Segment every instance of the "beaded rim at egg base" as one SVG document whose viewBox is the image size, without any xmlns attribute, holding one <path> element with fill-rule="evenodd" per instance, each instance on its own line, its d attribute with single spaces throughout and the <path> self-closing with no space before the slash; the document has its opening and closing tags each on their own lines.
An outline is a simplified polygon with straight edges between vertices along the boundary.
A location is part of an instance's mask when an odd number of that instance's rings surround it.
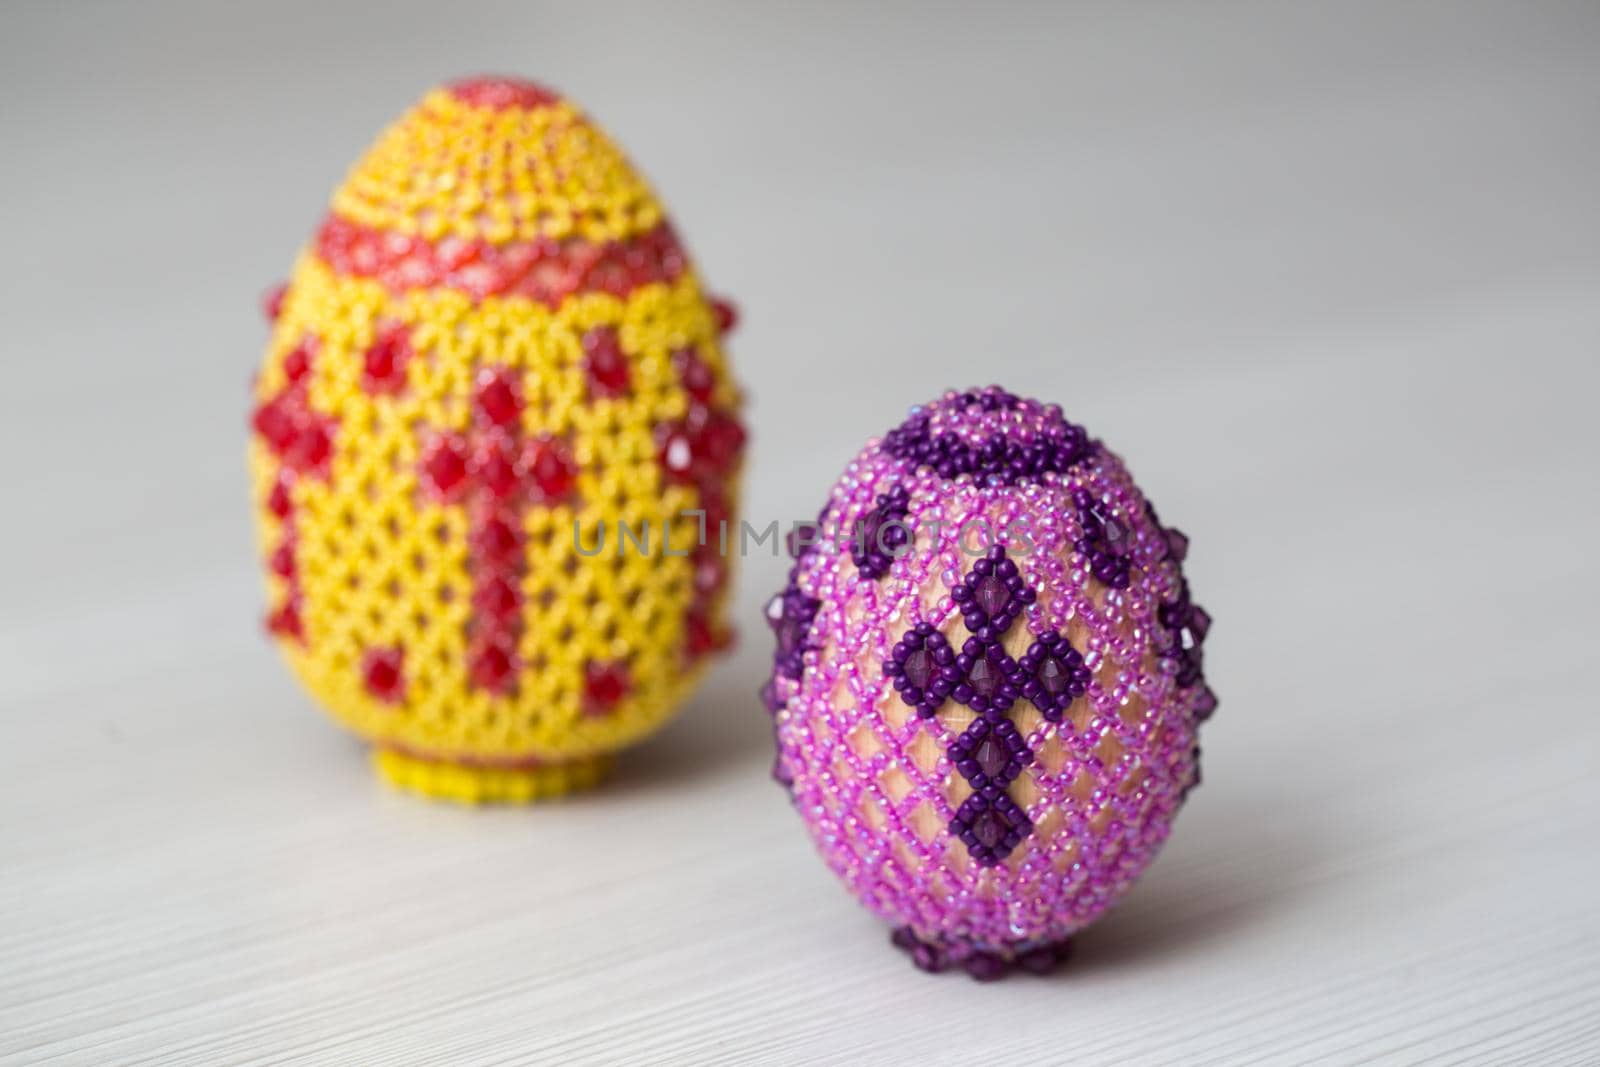
<svg viewBox="0 0 1600 1067">
<path fill-rule="evenodd" d="M 1182 568 L 1189 540 L 1161 522 L 1119 459 L 1060 410 L 992 387 L 944 394 L 865 447 L 835 485 L 815 524 L 790 537 L 793 570 L 766 610 L 776 641 L 772 677 L 761 692 L 778 742 L 773 777 L 786 789 L 824 861 L 863 904 L 894 927 L 893 941 L 926 971 L 959 968 L 984 981 L 1017 969 L 1045 972 L 1067 957 L 1073 935 L 1109 908 L 1152 860 L 1199 775 L 1198 729 L 1218 703 L 1201 672 L 1210 616 L 1191 600 Z"/>
<path fill-rule="evenodd" d="M 732 562 L 703 542 L 685 559 L 653 550 L 600 557 L 577 552 L 577 530 L 670 521 L 675 545 L 692 544 L 694 530 L 735 516 L 745 430 L 721 340 L 735 325 L 732 305 L 708 296 L 658 200 L 617 146 L 571 102 L 532 82 L 490 76 L 439 87 L 385 131 L 353 168 L 287 283 L 266 296 L 272 339 L 254 390 L 250 460 L 272 633 L 297 677 L 342 724 L 372 743 L 377 772 L 399 788 L 462 802 L 538 800 L 595 784 L 619 749 L 659 729 L 733 637 L 726 616 Z"/>
</svg>

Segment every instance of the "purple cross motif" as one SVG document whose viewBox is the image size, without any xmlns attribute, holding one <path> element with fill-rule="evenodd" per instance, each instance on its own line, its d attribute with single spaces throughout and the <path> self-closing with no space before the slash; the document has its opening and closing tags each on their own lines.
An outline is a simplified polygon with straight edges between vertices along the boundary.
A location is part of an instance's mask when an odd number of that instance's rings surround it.
<svg viewBox="0 0 1600 1067">
<path fill-rule="evenodd" d="M 931 718 L 947 698 L 978 712 L 978 717 L 948 745 L 947 757 L 974 790 L 950 819 L 949 832 L 961 840 L 979 866 L 996 866 L 1033 831 L 1032 821 L 1006 790 L 1035 757 L 1009 714 L 1021 699 L 1033 703 L 1047 720 L 1058 723 L 1071 703 L 1086 692 L 1091 676 L 1082 658 L 1061 633 L 1038 637 L 1019 661 L 1005 652 L 1004 637 L 1036 597 L 1002 547 L 996 546 L 974 564 L 967 578 L 950 593 L 971 636 L 957 653 L 943 634 L 928 623 L 918 623 L 895 645 L 884 670 L 902 699 L 923 718 Z"/>
</svg>

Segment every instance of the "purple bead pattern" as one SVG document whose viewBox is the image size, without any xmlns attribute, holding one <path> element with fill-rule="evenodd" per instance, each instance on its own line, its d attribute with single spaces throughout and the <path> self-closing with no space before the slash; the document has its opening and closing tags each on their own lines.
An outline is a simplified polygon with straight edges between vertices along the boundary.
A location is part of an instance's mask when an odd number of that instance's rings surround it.
<svg viewBox="0 0 1600 1067">
<path fill-rule="evenodd" d="M 853 559 L 862 576 L 871 579 L 882 577 L 888 570 L 897 554 L 910 542 L 910 531 L 904 524 L 908 503 L 907 495 L 903 489 L 896 487 L 879 498 L 875 506 L 862 521 L 851 549 Z"/>
<path fill-rule="evenodd" d="M 1021 689 L 1022 695 L 1032 703 L 1048 722 L 1059 723 L 1072 703 L 1087 691 L 1092 676 L 1082 657 L 1060 634 L 1044 634 L 1037 638 L 1017 663 L 1024 679 Z"/>
<path fill-rule="evenodd" d="M 964 474 L 982 476 L 986 485 L 1013 485 L 1051 473 L 1063 473 L 1089 457 L 1094 447 L 1085 430 L 1064 420 L 1056 408 L 1051 423 L 1025 438 L 1001 434 L 975 437 L 946 431 L 949 425 L 938 417 L 944 413 L 998 415 L 1026 412 L 1031 403 L 996 387 L 945 396 L 940 411 L 913 410 L 907 421 L 886 436 L 881 447 L 891 456 L 933 469 L 944 479 L 954 479 Z"/>
<path fill-rule="evenodd" d="M 780 679 L 798 679 L 802 672 L 812 623 L 821 603 L 799 591 L 796 578 L 803 560 L 815 547 L 816 524 L 806 524 L 805 529 L 792 530 L 786 539 L 787 550 L 796 561 L 787 586 L 768 600 L 764 613 L 775 636 L 774 673 L 758 694 L 769 715 L 773 717 L 776 738 L 776 716 L 785 708 L 785 698 L 779 683 Z M 781 743 L 777 745 L 771 775 L 773 779 L 786 790 L 791 788 L 794 779 L 784 763 Z"/>
<path fill-rule="evenodd" d="M 1113 588 L 1126 589 L 1130 580 L 1130 561 L 1123 553 L 1128 531 L 1103 503 L 1086 490 L 1078 490 L 1072 495 L 1077 508 L 1082 535 L 1075 541 L 1074 546 L 1078 553 L 1088 561 L 1094 578 Z"/>
<path fill-rule="evenodd" d="M 818 542 L 800 556 L 771 611 L 779 646 L 764 700 L 773 717 L 781 767 L 796 810 L 823 859 L 865 906 L 896 928 L 894 940 L 925 970 L 959 969 L 984 980 L 1013 969 L 1048 970 L 1064 953 L 1071 935 L 1099 917 L 1152 861 L 1198 775 L 1197 726 L 1216 709 L 1198 653 L 1211 619 L 1192 603 L 1182 571 L 1188 539 L 1161 524 L 1118 457 L 1064 418 L 1061 409 L 991 388 L 950 393 L 916 409 L 883 439 L 870 441 L 834 485 L 819 523 Z M 902 499 L 908 538 L 882 567 L 855 559 L 853 534 Z"/>
<path fill-rule="evenodd" d="M 963 674 L 956 664 L 956 656 L 945 637 L 929 623 L 918 623 L 898 642 L 890 654 L 888 671 L 895 688 L 905 702 L 915 708 L 923 718 L 930 718 L 947 699 Z"/>
<path fill-rule="evenodd" d="M 930 973 L 939 973 L 959 966 L 977 981 L 994 981 L 1015 970 L 1025 970 L 1035 974 L 1047 974 L 1069 958 L 1072 950 L 1071 938 L 1036 944 L 1020 944 L 1004 952 L 993 952 L 967 944 L 922 940 L 909 926 L 896 928 L 891 935 L 891 943 L 907 953 L 918 968 Z"/>
</svg>

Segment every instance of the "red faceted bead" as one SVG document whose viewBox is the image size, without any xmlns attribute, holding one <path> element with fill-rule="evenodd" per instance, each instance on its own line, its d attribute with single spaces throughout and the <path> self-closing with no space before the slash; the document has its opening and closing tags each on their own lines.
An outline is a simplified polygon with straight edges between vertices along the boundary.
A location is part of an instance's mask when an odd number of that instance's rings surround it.
<svg viewBox="0 0 1600 1067">
<path fill-rule="evenodd" d="M 514 423 L 521 413 L 522 403 L 516 380 L 510 371 L 487 371 L 480 378 L 475 404 L 480 418 L 490 426 L 507 427 Z"/>
<path fill-rule="evenodd" d="M 608 326 L 595 327 L 584 334 L 582 344 L 585 354 L 585 367 L 592 397 L 613 397 L 627 394 L 630 382 L 630 369 L 616 329 Z"/>
<path fill-rule="evenodd" d="M 480 587 L 474 597 L 474 602 L 479 611 L 491 621 L 501 624 L 514 619 L 520 609 L 521 597 L 512 583 L 503 577 L 496 576 L 490 579 Z"/>
<path fill-rule="evenodd" d="M 691 483 L 695 482 L 695 451 L 693 441 L 683 424 L 668 424 L 660 433 L 658 460 L 668 480 L 680 483 Z"/>
<path fill-rule="evenodd" d="M 266 623 L 268 631 L 277 636 L 303 640 L 303 625 L 298 606 L 291 598 L 269 614 Z"/>
<path fill-rule="evenodd" d="M 364 354 L 362 387 L 370 393 L 391 393 L 399 391 L 405 384 L 405 367 L 413 353 L 408 332 L 402 327 L 392 327 L 381 332 Z"/>
<path fill-rule="evenodd" d="M 424 451 L 421 460 L 421 471 L 424 482 L 438 498 L 448 498 L 464 485 L 468 470 L 462 442 L 452 436 L 442 435 L 435 438 Z"/>
<path fill-rule="evenodd" d="M 480 688 L 495 692 L 505 690 L 515 679 L 516 665 L 512 655 L 506 648 L 498 644 L 491 644 L 480 649 L 472 658 L 469 670 L 472 683 Z"/>
<path fill-rule="evenodd" d="M 276 574 L 286 579 L 292 577 L 295 571 L 294 542 L 289 538 L 285 538 L 272 553 L 269 559 L 269 568 Z"/>
<path fill-rule="evenodd" d="M 479 528 L 473 538 L 475 548 L 488 563 L 504 563 L 513 560 L 519 551 L 521 542 L 516 527 L 504 517 L 492 517 Z"/>
<path fill-rule="evenodd" d="M 306 419 L 299 428 L 286 456 L 286 460 L 293 469 L 300 473 L 324 472 L 332 452 L 332 438 L 328 427 L 322 420 L 313 416 Z"/>
<path fill-rule="evenodd" d="M 612 710 L 627 694 L 631 688 L 631 677 L 626 664 L 621 662 L 598 663 L 592 662 L 585 666 L 585 713 L 593 715 L 604 714 Z"/>
<path fill-rule="evenodd" d="M 284 356 L 283 369 L 286 378 L 290 384 L 298 383 L 309 373 L 312 354 L 318 349 L 318 343 L 315 338 L 305 338 Z"/>
<path fill-rule="evenodd" d="M 274 483 L 267 500 L 267 506 L 270 513 L 280 520 L 287 518 L 292 508 L 292 502 L 288 481 L 281 473 Z"/>
<path fill-rule="evenodd" d="M 729 333 L 737 326 L 739 318 L 737 308 L 730 300 L 715 298 L 710 301 L 718 333 L 725 335 Z"/>
<path fill-rule="evenodd" d="M 692 659 L 697 659 L 726 647 L 731 643 L 731 634 L 720 634 L 714 630 L 709 620 L 699 613 L 691 613 L 686 620 L 686 640 L 688 656 Z"/>
<path fill-rule="evenodd" d="M 576 466 L 564 443 L 558 439 L 546 437 L 532 442 L 528 446 L 525 461 L 526 468 L 542 501 L 550 504 L 558 503 L 566 499 L 572 491 L 576 477 Z"/>
<path fill-rule="evenodd" d="M 685 389 L 693 399 L 702 404 L 709 404 L 715 389 L 715 379 L 710 369 L 693 347 L 685 347 L 674 352 L 672 358 L 674 367 Z"/>
<path fill-rule="evenodd" d="M 288 286 L 286 282 L 280 282 L 267 289 L 262 297 L 262 310 L 268 322 L 274 322 L 280 317 Z"/>
<path fill-rule="evenodd" d="M 696 451 L 710 469 L 718 473 L 726 473 L 737 462 L 746 438 L 745 432 L 741 424 L 731 416 L 717 411 L 710 416 L 696 442 Z"/>
<path fill-rule="evenodd" d="M 380 700 L 391 703 L 397 702 L 402 697 L 404 689 L 403 652 L 399 649 L 388 648 L 369 650 L 364 658 L 363 665 L 364 680 L 368 691 Z"/>
<path fill-rule="evenodd" d="M 273 453 L 281 457 L 294 441 L 298 431 L 296 422 L 281 399 L 276 398 L 259 405 L 252 416 L 252 427 L 264 440 Z"/>
<path fill-rule="evenodd" d="M 481 444 L 474 459 L 474 468 L 478 482 L 483 485 L 496 500 L 506 500 L 515 494 L 520 486 L 522 477 L 514 442 L 504 435 L 497 434 Z"/>
</svg>

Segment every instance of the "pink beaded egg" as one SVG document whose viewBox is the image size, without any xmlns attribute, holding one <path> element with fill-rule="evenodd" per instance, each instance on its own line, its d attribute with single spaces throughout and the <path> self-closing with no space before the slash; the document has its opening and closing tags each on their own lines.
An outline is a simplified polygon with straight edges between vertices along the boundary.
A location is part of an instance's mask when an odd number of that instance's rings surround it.
<svg viewBox="0 0 1600 1067">
<path fill-rule="evenodd" d="M 926 970 L 960 966 L 979 979 L 997 978 L 1014 967 L 1045 971 L 1065 957 L 1071 935 L 1104 914 L 1151 862 L 1199 773 L 1197 731 L 1218 703 L 1202 676 L 1201 648 L 1211 620 L 1191 599 L 1182 570 L 1188 539 L 1161 523 L 1118 457 L 1065 418 L 1060 409 L 992 388 L 944 394 L 859 453 L 833 488 L 817 523 L 798 526 L 789 537 L 795 560 L 787 585 L 767 606 L 776 641 L 773 675 L 762 693 L 777 733 L 776 779 L 785 786 L 823 859 L 864 905 L 896 927 L 893 940 Z"/>
</svg>

